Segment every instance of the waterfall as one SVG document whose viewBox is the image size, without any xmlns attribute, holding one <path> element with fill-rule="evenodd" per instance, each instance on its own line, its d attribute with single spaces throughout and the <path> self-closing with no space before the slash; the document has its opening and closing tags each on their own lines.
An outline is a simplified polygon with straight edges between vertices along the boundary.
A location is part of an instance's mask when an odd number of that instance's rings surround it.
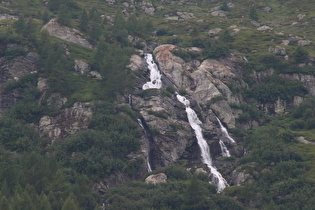
<svg viewBox="0 0 315 210">
<path fill-rule="evenodd" d="M 222 124 L 220 120 L 216 117 L 216 118 L 219 123 L 221 131 L 223 136 L 230 140 L 230 142 L 235 144 L 236 143 L 234 139 L 230 136 L 227 130 Z"/>
<path fill-rule="evenodd" d="M 226 146 L 222 140 L 219 141 L 219 142 L 222 154 L 222 156 L 226 157 L 230 157 L 231 156 L 229 151 Z"/>
<path fill-rule="evenodd" d="M 132 95 L 130 93 L 128 96 L 128 103 L 131 107 L 132 105 Z"/>
<path fill-rule="evenodd" d="M 159 89 L 162 87 L 161 74 L 158 68 L 158 67 L 154 61 L 153 58 L 152 54 L 146 54 L 145 57 L 146 62 L 150 71 L 150 81 L 145 83 L 142 87 L 143 90 L 150 89 Z"/>
<path fill-rule="evenodd" d="M 180 102 L 185 105 L 188 119 L 190 125 L 193 129 L 195 133 L 197 140 L 197 142 L 201 150 L 202 162 L 207 165 L 212 175 L 212 183 L 213 183 L 217 186 L 217 190 L 218 192 L 222 192 L 225 187 L 229 186 L 225 179 L 224 179 L 220 173 L 212 163 L 212 160 L 210 154 L 210 150 L 208 145 L 202 134 L 202 130 L 200 126 L 202 123 L 193 109 L 191 109 L 189 100 L 188 100 L 183 96 L 179 95 L 176 91 L 176 96 L 179 102 Z"/>
<path fill-rule="evenodd" d="M 137 119 L 138 123 L 142 129 L 145 134 L 146 137 L 148 142 L 147 143 L 148 148 L 150 148 L 149 140 L 148 139 L 145 128 L 144 127 L 141 119 L 137 118 L 139 119 Z M 148 153 L 146 159 L 147 166 L 148 172 L 152 172 L 151 163 L 150 165 L 150 160 L 149 155 L 150 157 L 150 151 L 146 152 Z"/>
</svg>

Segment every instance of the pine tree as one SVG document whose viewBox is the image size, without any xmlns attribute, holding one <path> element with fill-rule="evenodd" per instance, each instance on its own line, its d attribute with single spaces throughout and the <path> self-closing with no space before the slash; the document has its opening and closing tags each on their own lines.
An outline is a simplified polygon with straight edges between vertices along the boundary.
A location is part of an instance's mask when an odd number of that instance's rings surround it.
<svg viewBox="0 0 315 210">
<path fill-rule="evenodd" d="M 47 196 L 43 193 L 42 193 L 40 197 L 38 205 L 38 209 L 45 210 L 52 210 L 52 208 L 49 200 Z"/>
<path fill-rule="evenodd" d="M 84 9 L 81 15 L 80 20 L 80 30 L 85 31 L 87 31 L 89 23 L 89 18 L 86 10 Z"/>
<path fill-rule="evenodd" d="M 74 195 L 72 194 L 70 194 L 65 201 L 63 205 L 61 210 L 78 210 L 79 208 Z"/>
<path fill-rule="evenodd" d="M 206 191 L 204 187 L 200 181 L 195 177 L 193 177 L 189 185 L 184 198 L 185 198 L 183 209 L 188 210 L 208 210 L 209 208 L 209 206 L 207 205 Z"/>
<path fill-rule="evenodd" d="M 9 202 L 6 197 L 7 196 L 2 196 L 1 200 L 0 201 L 0 209 L 3 210 L 12 210 L 12 208 Z"/>
<path fill-rule="evenodd" d="M 62 4 L 59 9 L 58 16 L 58 21 L 61 25 L 70 27 L 71 25 L 71 13 L 69 9 L 66 4 Z"/>
</svg>

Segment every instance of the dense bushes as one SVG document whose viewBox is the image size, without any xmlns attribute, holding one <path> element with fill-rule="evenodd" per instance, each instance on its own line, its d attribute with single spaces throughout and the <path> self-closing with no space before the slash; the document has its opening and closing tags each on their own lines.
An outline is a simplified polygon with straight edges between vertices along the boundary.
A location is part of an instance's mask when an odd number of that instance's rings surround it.
<svg viewBox="0 0 315 210">
<path fill-rule="evenodd" d="M 141 166 L 141 162 L 135 163 L 129 163 L 127 159 L 127 155 L 139 149 L 140 144 L 139 139 L 141 134 L 141 130 L 132 115 L 132 111 L 130 110 L 121 109 L 111 104 L 100 104 L 95 109 L 95 113 L 92 118 L 90 126 L 91 130 L 79 133 L 65 140 L 60 147 L 58 154 L 58 158 L 64 166 L 75 168 L 74 169 L 79 172 L 85 174 L 94 179 L 100 177 L 105 177 L 120 171 L 127 172 L 128 167 L 132 168 L 134 167 L 138 168 Z"/>
<path fill-rule="evenodd" d="M 248 97 L 254 98 L 261 103 L 265 104 L 266 103 L 273 103 L 279 98 L 285 100 L 291 99 L 294 96 L 303 96 L 307 92 L 305 88 L 304 88 L 302 84 L 294 81 L 287 80 L 275 75 L 274 75 L 264 79 L 261 83 L 255 85 L 244 94 Z"/>
<path fill-rule="evenodd" d="M 315 127 L 315 108 L 314 106 L 315 102 L 315 98 L 309 98 L 303 102 L 297 107 L 293 109 L 292 113 L 292 117 L 295 119 L 291 124 L 291 128 L 294 129 L 314 129 Z"/>
<path fill-rule="evenodd" d="M 110 189 L 106 196 L 107 209 L 122 209 L 126 208 L 131 209 L 204 209 L 245 209 L 241 204 L 226 196 L 215 193 L 215 189 L 207 182 L 199 180 L 195 177 L 193 177 L 186 181 L 175 181 L 154 185 L 141 182 L 132 182 L 124 184 L 117 188 Z"/>
</svg>

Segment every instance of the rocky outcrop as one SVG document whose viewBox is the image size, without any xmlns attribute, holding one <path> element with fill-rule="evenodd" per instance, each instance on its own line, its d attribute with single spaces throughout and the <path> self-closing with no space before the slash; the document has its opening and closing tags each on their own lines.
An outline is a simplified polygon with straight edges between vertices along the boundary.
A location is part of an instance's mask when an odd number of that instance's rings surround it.
<svg viewBox="0 0 315 210">
<path fill-rule="evenodd" d="M 235 169 L 232 173 L 232 181 L 233 185 L 244 185 L 246 183 L 250 182 L 252 177 L 251 176 L 251 175 L 245 172 L 245 170 L 240 169 L 242 168 L 239 168 Z"/>
<path fill-rule="evenodd" d="M 276 55 L 278 55 L 285 56 L 286 54 L 286 49 L 280 46 L 277 46 L 273 47 L 275 46 L 270 46 L 268 50 L 270 52 Z"/>
<path fill-rule="evenodd" d="M 301 46 L 307 46 L 311 44 L 311 41 L 309 40 L 298 40 L 298 45 Z"/>
<path fill-rule="evenodd" d="M 92 111 L 91 106 L 90 108 L 91 103 L 86 103 L 76 102 L 72 107 L 62 110 L 60 114 L 55 117 L 49 116 L 44 116 L 40 119 L 38 127 L 39 132 L 41 137 L 47 137 L 53 139 L 61 139 L 69 135 L 74 134 L 83 129 L 87 129 L 89 120 L 92 116 Z"/>
<path fill-rule="evenodd" d="M 230 128 L 235 128 L 235 117 L 232 110 L 229 105 L 230 103 L 239 104 L 240 100 L 238 96 L 235 96 L 225 83 L 231 81 L 236 77 L 227 61 L 226 63 L 217 60 L 211 59 L 203 61 L 199 66 L 197 65 L 198 61 L 185 62 L 185 61 L 171 52 L 177 48 L 175 45 L 161 45 L 154 50 L 154 54 L 162 72 L 170 79 L 171 79 L 177 88 L 186 89 L 193 98 L 201 105 L 206 106 L 210 105 L 213 110 L 224 123 Z"/>
<path fill-rule="evenodd" d="M 130 61 L 130 65 L 128 67 L 133 71 L 140 71 L 138 70 L 142 67 L 144 67 L 144 63 L 142 58 L 138 55 L 135 54 L 131 56 Z"/>
<path fill-rule="evenodd" d="M 89 73 L 91 69 L 90 65 L 87 63 L 81 60 L 75 60 L 75 64 L 74 68 L 75 72 L 77 72 L 83 75 Z"/>
<path fill-rule="evenodd" d="M 2 82 L 6 82 L 9 80 L 18 80 L 23 76 L 29 73 L 37 73 L 38 70 L 37 63 L 40 57 L 36 54 L 31 52 L 24 56 L 19 56 L 9 61 L 4 58 L 0 58 L 0 71 L 1 69 L 0 83 Z"/>
<path fill-rule="evenodd" d="M 262 31 L 267 31 L 272 30 L 272 28 L 268 26 L 264 25 L 265 26 L 262 26 L 258 28 L 257 29 L 257 30 Z"/>
<path fill-rule="evenodd" d="M 18 20 L 18 17 L 13 15 L 5 14 L 0 14 L 0 20 L 5 20 L 9 19 Z"/>
<path fill-rule="evenodd" d="M 222 29 L 220 28 L 215 28 L 208 31 L 208 33 L 209 36 L 217 35 L 218 33 L 222 31 Z"/>
<path fill-rule="evenodd" d="M 81 32 L 75 29 L 64 26 L 62 26 L 58 23 L 57 19 L 52 19 L 41 29 L 42 31 L 45 30 L 52 36 L 56 37 L 65 41 L 66 41 L 80 45 L 84 47 L 92 49 L 93 47 L 87 40 Z"/>
<path fill-rule="evenodd" d="M 302 83 L 304 87 L 308 90 L 308 94 L 311 96 L 315 96 L 315 76 L 311 75 L 307 75 L 303 74 L 294 73 L 292 74 L 285 74 L 281 75 L 282 77 L 286 79 L 298 81 Z"/>
<path fill-rule="evenodd" d="M 18 81 L 19 79 L 27 74 L 36 74 L 38 71 L 37 63 L 39 59 L 38 55 L 34 53 L 29 53 L 25 56 L 19 56 L 11 60 L 8 60 L 4 58 L 0 58 L 0 115 L 5 112 L 8 108 L 12 107 L 18 100 L 20 93 L 15 90 L 7 90 L 5 87 L 5 83 L 9 81 Z"/>
<path fill-rule="evenodd" d="M 166 183 L 167 177 L 167 175 L 163 173 L 158 173 L 160 174 L 153 174 L 149 176 L 145 179 L 145 183 L 159 184 L 160 183 Z"/>
<path fill-rule="evenodd" d="M 170 97 L 163 97 L 160 95 L 157 89 L 157 95 L 150 96 L 145 99 L 141 97 L 135 96 L 132 97 L 132 104 L 133 108 L 139 111 L 143 118 L 143 122 L 151 137 L 150 141 L 151 145 L 149 149 L 151 149 L 151 161 L 153 166 L 157 167 L 169 165 L 173 163 L 181 157 L 185 151 L 187 147 L 191 146 L 194 139 L 192 131 L 185 117 L 184 109 L 177 109 L 179 105 L 175 99 L 175 96 Z"/>
<path fill-rule="evenodd" d="M 215 7 L 209 10 L 209 13 L 213 16 L 217 16 L 222 18 L 226 18 L 228 14 L 228 12 L 221 10 L 221 8 L 222 7 L 218 6 L 216 7 Z"/>
<path fill-rule="evenodd" d="M 187 92 L 186 97 L 191 101 L 191 107 L 195 110 L 203 124 L 202 123 L 203 132 L 210 146 L 211 154 L 215 157 L 220 157 L 221 155 L 219 140 L 222 136 L 220 128 L 216 118 L 217 116 L 228 129 L 235 127 L 235 113 L 230 106 L 231 103 L 240 104 L 240 97 L 233 94 L 226 84 L 237 78 L 229 59 L 219 61 L 219 60 L 210 59 L 202 62 L 195 60 L 187 62 L 172 53 L 175 50 L 193 50 L 191 49 L 180 49 L 174 45 L 161 45 L 154 49 L 155 60 L 163 74 L 163 88 L 170 87 L 180 90 L 181 89 Z M 200 155 L 195 135 L 189 124 L 185 111 L 185 106 L 177 100 L 174 93 L 166 89 L 162 90 L 146 90 L 132 96 L 132 100 L 131 106 L 140 113 L 145 124 L 146 129 L 150 134 L 150 148 L 143 147 L 143 154 L 148 154 L 145 152 L 148 148 L 150 151 L 151 162 L 154 168 L 169 165 L 181 158 L 186 158 L 193 162 L 200 161 Z M 133 56 L 131 66 L 136 66 L 135 70 L 141 69 L 139 56 Z"/>
</svg>

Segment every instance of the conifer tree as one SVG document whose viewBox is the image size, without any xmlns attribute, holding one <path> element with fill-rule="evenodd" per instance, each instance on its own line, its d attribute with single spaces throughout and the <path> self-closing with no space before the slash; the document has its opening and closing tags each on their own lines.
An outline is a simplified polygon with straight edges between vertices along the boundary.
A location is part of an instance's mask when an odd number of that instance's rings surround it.
<svg viewBox="0 0 315 210">
<path fill-rule="evenodd" d="M 1 209 L 6 210 L 12 210 L 12 208 L 7 198 L 5 197 L 7 196 L 2 196 L 1 200 L 0 201 L 0 209 L 3 210 Z"/>
<path fill-rule="evenodd" d="M 89 23 L 89 18 L 86 10 L 84 9 L 81 15 L 80 20 L 80 30 L 84 31 L 88 31 L 87 30 Z"/>
<path fill-rule="evenodd" d="M 188 187 L 187 191 L 185 195 L 185 200 L 184 204 L 183 209 L 188 210 L 205 210 L 209 209 L 209 206 L 207 206 L 207 202 L 205 193 L 206 191 L 201 182 L 195 177 L 193 177 Z"/>
<path fill-rule="evenodd" d="M 78 210 L 79 208 L 78 204 L 77 203 L 74 195 L 72 194 L 70 194 L 65 201 L 63 205 L 61 210 Z"/>
<path fill-rule="evenodd" d="M 66 4 L 62 4 L 59 9 L 58 16 L 58 21 L 61 25 L 70 27 L 71 25 L 71 14 L 69 9 L 67 5 Z"/>
<path fill-rule="evenodd" d="M 52 210 L 52 208 L 49 200 L 47 196 L 43 193 L 42 193 L 40 197 L 38 205 L 38 209 L 45 210 Z"/>
</svg>

